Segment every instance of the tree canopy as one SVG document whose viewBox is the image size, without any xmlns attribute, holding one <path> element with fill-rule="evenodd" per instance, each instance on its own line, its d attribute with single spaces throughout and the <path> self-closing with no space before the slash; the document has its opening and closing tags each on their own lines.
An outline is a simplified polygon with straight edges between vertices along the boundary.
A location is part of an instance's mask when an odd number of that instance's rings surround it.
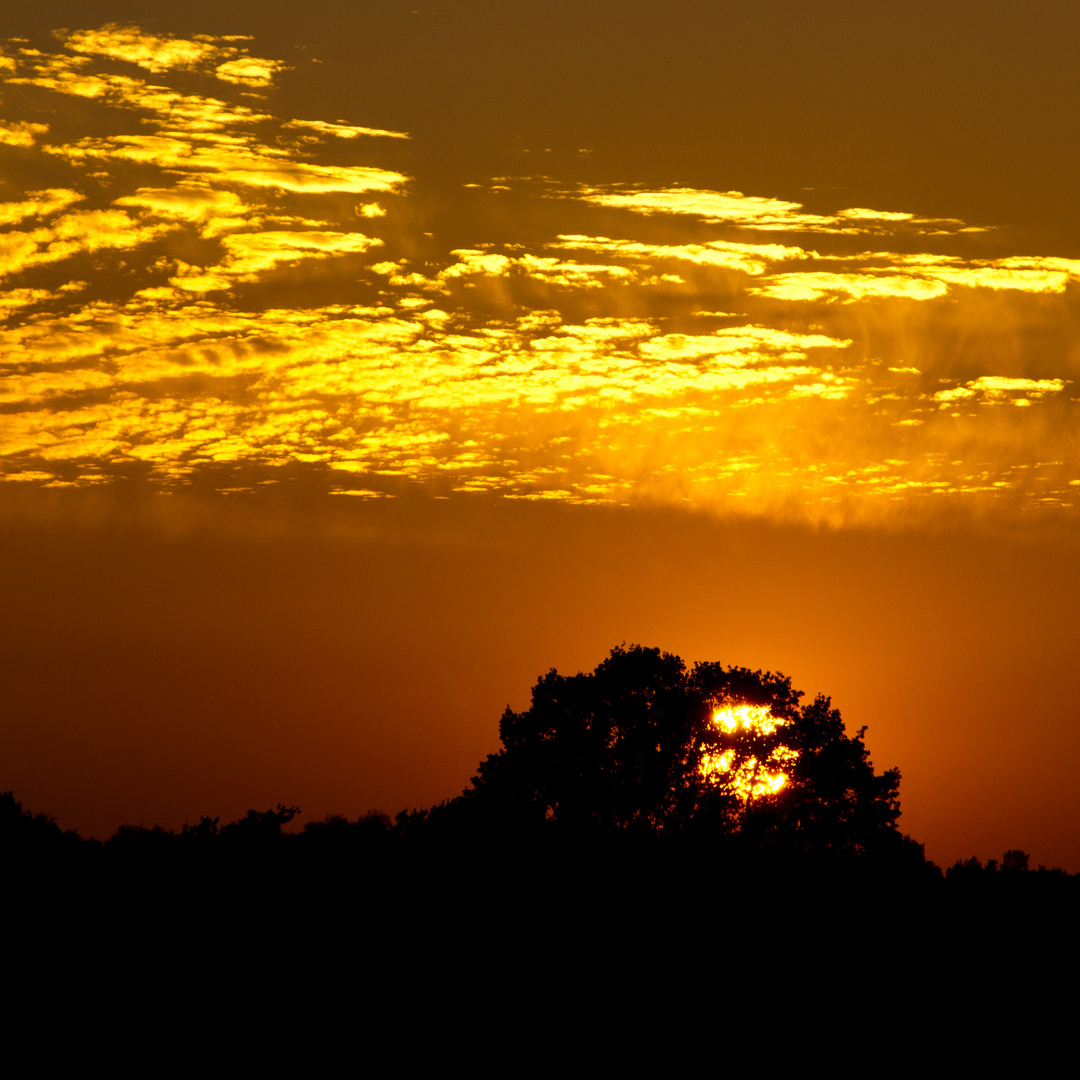
<svg viewBox="0 0 1080 1080">
<path fill-rule="evenodd" d="M 688 669 L 680 657 L 642 646 L 616 647 L 594 671 L 565 677 L 553 669 L 533 687 L 531 707 L 518 714 L 507 707 L 500 724 L 501 749 L 482 763 L 464 799 L 480 810 L 517 825 L 572 831 L 621 831 L 643 834 L 709 833 L 779 849 L 855 855 L 907 844 L 898 831 L 900 775 L 895 768 L 876 774 L 863 739 L 865 727 L 848 736 L 839 712 L 824 695 L 805 705 L 787 676 L 706 662 Z"/>
</svg>

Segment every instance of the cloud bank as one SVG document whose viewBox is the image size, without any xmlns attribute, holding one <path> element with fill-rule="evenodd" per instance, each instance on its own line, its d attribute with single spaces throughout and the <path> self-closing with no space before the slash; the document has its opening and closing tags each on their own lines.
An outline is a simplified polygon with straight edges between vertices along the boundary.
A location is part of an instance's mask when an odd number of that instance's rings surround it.
<svg viewBox="0 0 1080 1080">
<path fill-rule="evenodd" d="M 288 101 L 288 65 L 251 54 L 248 39 L 156 36 L 131 25 L 58 33 L 50 42 L 7 42 L 0 58 L 0 153 L 5 175 L 45 177 L 31 192 L 9 181 L 0 197 L 0 481 L 25 485 L 77 488 L 137 480 L 163 491 L 199 483 L 234 492 L 275 485 L 287 468 L 317 491 L 371 498 L 409 493 L 627 505 L 657 503 L 793 521 L 872 524 L 915 522 L 946 507 L 967 519 L 1039 520 L 1075 514 L 1080 497 L 1076 380 L 1079 260 L 1000 251 L 994 228 L 905 211 L 848 208 L 813 213 L 794 200 L 726 191 L 575 183 L 574 178 L 496 177 L 462 188 L 462 204 L 496 209 L 512 199 L 529 240 L 496 242 L 479 232 L 469 246 L 442 247 L 412 209 L 424 182 L 392 164 L 409 135 L 348 119 L 272 115 L 263 100 Z"/>
</svg>

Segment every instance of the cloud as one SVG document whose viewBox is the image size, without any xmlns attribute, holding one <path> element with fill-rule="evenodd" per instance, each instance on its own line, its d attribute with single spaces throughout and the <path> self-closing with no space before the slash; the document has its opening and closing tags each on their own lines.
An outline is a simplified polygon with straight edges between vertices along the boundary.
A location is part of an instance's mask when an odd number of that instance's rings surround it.
<svg viewBox="0 0 1080 1080">
<path fill-rule="evenodd" d="M 236 192 L 214 189 L 207 183 L 182 183 L 173 187 L 155 188 L 141 188 L 131 195 L 118 197 L 112 205 L 139 208 L 153 217 L 176 222 L 188 222 L 199 226 L 201 235 L 211 237 L 225 231 L 241 228 L 249 223 L 251 209 Z"/>
<path fill-rule="evenodd" d="M 883 273 L 872 271 L 843 273 L 818 271 L 775 275 L 752 290 L 755 295 L 783 301 L 816 301 L 835 295 L 851 300 L 888 297 L 921 300 L 939 298 L 946 294 L 948 287 L 944 281 L 912 274 Z"/>
<path fill-rule="evenodd" d="M 89 158 L 151 165 L 168 172 L 184 174 L 192 181 L 227 183 L 257 188 L 273 188 L 294 192 L 314 194 L 336 192 L 360 193 L 370 191 L 393 192 L 406 180 L 400 173 L 374 167 L 322 165 L 297 160 L 284 151 L 240 139 L 225 141 L 208 137 L 179 138 L 169 135 L 117 136 L 104 139 L 89 139 L 51 151 L 72 161 Z"/>
<path fill-rule="evenodd" d="M 798 247 L 770 244 L 757 245 L 718 240 L 697 244 L 665 245 L 595 237 L 567 235 L 560 237 L 558 243 L 549 246 L 572 250 L 590 250 L 650 264 L 667 261 L 684 262 L 707 267 L 720 267 L 739 271 L 752 275 L 763 274 L 772 263 L 805 259 L 812 255 Z"/>
<path fill-rule="evenodd" d="M 276 74 L 288 66 L 283 63 L 247 56 L 221 62 L 215 67 L 215 74 L 220 79 L 251 88 L 262 88 L 271 86 Z"/>
<path fill-rule="evenodd" d="M 99 29 L 57 33 L 57 37 L 72 51 L 81 54 L 119 59 L 138 65 L 155 74 L 161 74 L 173 69 L 187 69 L 199 67 L 218 56 L 219 50 L 210 39 L 188 40 L 168 36 L 162 37 L 147 33 L 137 27 L 109 24 Z"/>
<path fill-rule="evenodd" d="M 11 313 L 18 309 L 36 305 L 53 298 L 57 295 L 45 289 L 24 288 L 8 290 L 0 294 L 0 318 L 9 317 Z"/>
<path fill-rule="evenodd" d="M 982 376 L 961 386 L 936 392 L 932 397 L 944 407 L 952 404 L 972 400 L 980 400 L 985 403 L 1007 403 L 1026 406 L 1049 395 L 1060 393 L 1066 384 L 1066 379 L 1042 379 L 1038 380 L 997 376 Z"/>
<path fill-rule="evenodd" d="M 400 139 L 407 139 L 411 138 L 410 134 L 388 130 L 352 125 L 341 122 L 335 123 L 323 121 L 301 120 L 291 120 L 282 125 L 287 128 L 309 129 L 321 134 L 340 138 L 351 139 L 362 137 L 384 137 Z"/>
<path fill-rule="evenodd" d="M 834 227 L 834 219 L 801 212 L 801 204 L 777 199 L 745 195 L 738 191 L 721 192 L 697 190 L 688 188 L 673 188 L 658 190 L 632 190 L 583 188 L 579 195 L 584 201 L 607 207 L 620 208 L 647 215 L 664 214 L 690 215 L 710 223 L 738 224 L 742 227 L 770 231 L 815 231 Z"/>
<path fill-rule="evenodd" d="M 29 165 L 40 189 L 0 204 L 0 402 L 0 473 L 23 486 L 101 484 L 138 474 L 154 489 L 177 489 L 196 481 L 234 491 L 289 475 L 316 490 L 371 499 L 409 492 L 592 504 L 649 503 L 829 524 L 921 521 L 948 505 L 969 519 L 1069 514 L 1080 508 L 1076 310 L 1080 260 L 1013 254 L 999 235 L 905 211 L 846 208 L 811 213 L 794 200 L 684 187 L 590 186 L 518 177 L 468 188 L 471 212 L 447 227 L 429 221 L 415 182 L 391 166 L 407 134 L 339 119 L 295 119 L 283 89 L 271 112 L 251 105 L 285 65 L 252 56 L 243 39 L 169 36 L 114 25 L 25 47 L 0 64 L 0 79 L 21 89 L 0 101 L 0 155 Z"/>
<path fill-rule="evenodd" d="M 139 225 L 121 210 L 74 211 L 59 217 L 49 226 L 44 226 L 25 232 L 0 233 L 0 278 L 20 273 L 30 268 L 61 261 L 75 254 L 90 253 L 109 248 L 124 250 L 145 244 L 161 235 L 164 227 Z"/>
<path fill-rule="evenodd" d="M 0 144 L 25 147 L 31 147 L 35 145 L 37 137 L 46 133 L 50 125 L 27 121 L 19 121 L 7 123 L 0 121 Z"/>
<path fill-rule="evenodd" d="M 349 254 L 361 254 L 382 242 L 358 233 L 320 232 L 262 231 L 257 233 L 233 234 L 223 237 L 221 241 L 226 253 L 224 259 L 215 265 L 211 275 L 186 272 L 170 279 L 170 283 L 179 288 L 200 292 L 209 291 L 203 284 L 213 281 L 211 288 L 228 288 L 233 281 L 254 281 L 262 273 L 273 269 L 282 263 L 295 264 L 299 259 L 326 258 Z M 192 284 L 197 277 L 199 284 Z"/>
<path fill-rule="evenodd" d="M 921 218 L 909 213 L 881 211 L 859 208 L 841 210 L 832 215 L 808 214 L 800 203 L 775 198 L 747 195 L 737 191 L 721 192 L 680 187 L 660 189 L 636 189 L 624 186 L 582 187 L 577 191 L 577 198 L 600 206 L 623 209 L 646 215 L 668 214 L 693 216 L 706 223 L 732 225 L 744 229 L 774 232 L 794 232 L 848 234 L 878 232 L 901 225 L 912 226 L 918 231 L 948 231 L 963 227 L 963 223 L 955 219 Z"/>
<path fill-rule="evenodd" d="M 60 93 L 102 100 L 114 108 L 142 111 L 155 132 L 147 134 L 121 134 L 46 145 L 45 150 L 75 165 L 90 159 L 151 165 L 163 171 L 182 174 L 186 183 L 218 182 L 298 192 L 387 192 L 397 190 L 407 179 L 399 173 L 371 166 L 319 164 L 306 160 L 300 149 L 269 144 L 257 127 L 275 122 L 273 117 L 242 105 L 146 82 L 138 78 L 89 70 L 87 64 L 90 56 L 119 57 L 157 74 L 215 63 L 213 72 L 228 83 L 264 87 L 284 64 L 252 57 L 234 46 L 215 44 L 216 39 L 190 41 L 148 35 L 134 27 L 108 26 L 99 31 L 83 31 L 59 37 L 77 56 L 24 50 L 17 76 L 6 79 L 12 84 L 34 86 Z M 280 128 L 313 127 L 345 135 L 367 134 L 400 135 L 375 129 L 287 120 L 276 122 Z"/>
<path fill-rule="evenodd" d="M 27 193 L 26 198 L 18 202 L 0 203 L 0 225 L 12 225 L 32 217 L 48 217 L 84 199 L 83 195 L 68 189 L 49 189 L 47 190 Z"/>
<path fill-rule="evenodd" d="M 132 25 L 110 24 L 99 29 L 60 33 L 56 35 L 69 50 L 85 56 L 98 56 L 126 61 L 158 76 L 176 70 L 201 70 L 213 73 L 219 80 L 250 88 L 265 88 L 271 86 L 277 73 L 288 68 L 284 62 L 250 56 L 245 49 L 234 44 L 244 38 L 200 36 L 194 39 L 154 35 Z"/>
</svg>

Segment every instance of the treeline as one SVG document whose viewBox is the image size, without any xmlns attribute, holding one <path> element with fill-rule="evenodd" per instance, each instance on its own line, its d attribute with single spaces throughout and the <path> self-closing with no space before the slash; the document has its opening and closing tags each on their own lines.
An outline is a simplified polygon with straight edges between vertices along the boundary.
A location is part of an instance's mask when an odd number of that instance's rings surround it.
<svg viewBox="0 0 1080 1080">
<path fill-rule="evenodd" d="M 345 875 L 375 869 L 458 865 L 463 872 L 503 873 L 524 867 L 573 868 L 584 874 L 646 868 L 651 873 L 661 864 L 693 868 L 695 877 L 751 872 L 764 878 L 794 874 L 889 880 L 895 884 L 953 889 L 1074 886 L 1080 879 L 1058 868 L 1031 867 L 1028 853 L 1010 849 L 998 860 L 960 859 L 944 872 L 924 856 L 922 846 L 908 839 L 875 856 L 864 852 L 855 857 L 828 851 L 808 852 L 742 834 L 725 837 L 688 832 L 666 836 L 608 828 L 527 827 L 481 815 L 467 799 L 452 800 L 427 809 L 400 811 L 394 818 L 375 810 L 351 820 L 336 814 L 289 831 L 301 808 L 282 804 L 264 811 L 250 810 L 240 819 L 222 824 L 219 818 L 204 817 L 175 831 L 161 826 L 123 825 L 104 843 L 61 828 L 49 814 L 28 812 L 10 791 L 0 793 L 0 858 L 7 868 L 64 869 L 123 874 L 170 870 L 240 873 L 254 869 L 290 871 L 299 868 L 318 874 Z"/>
</svg>

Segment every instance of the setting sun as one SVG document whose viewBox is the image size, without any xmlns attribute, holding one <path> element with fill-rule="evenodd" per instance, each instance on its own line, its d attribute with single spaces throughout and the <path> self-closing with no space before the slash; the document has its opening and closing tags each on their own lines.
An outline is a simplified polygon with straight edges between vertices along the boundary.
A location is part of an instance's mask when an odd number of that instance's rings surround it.
<svg viewBox="0 0 1080 1080">
<path fill-rule="evenodd" d="M 729 785 L 743 801 L 776 793 L 788 783 L 789 777 L 786 771 L 798 758 L 798 752 L 782 744 L 778 734 L 787 722 L 773 715 L 768 707 L 745 704 L 731 704 L 715 710 L 712 723 L 721 731 L 722 751 L 704 753 L 701 768 L 703 774 L 716 782 Z"/>
</svg>

